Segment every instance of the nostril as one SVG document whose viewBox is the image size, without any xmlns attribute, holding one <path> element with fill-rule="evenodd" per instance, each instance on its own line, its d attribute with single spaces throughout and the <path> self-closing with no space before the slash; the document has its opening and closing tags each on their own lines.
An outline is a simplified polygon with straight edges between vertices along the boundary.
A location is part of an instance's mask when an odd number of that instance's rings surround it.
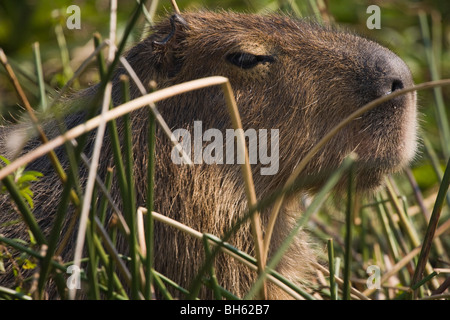
<svg viewBox="0 0 450 320">
<path fill-rule="evenodd" d="M 383 94 L 390 94 L 398 90 L 400 90 L 404 88 L 404 84 L 403 84 L 402 80 L 398 79 L 392 79 L 387 82 L 385 88 L 384 86 Z"/>
<path fill-rule="evenodd" d="M 398 79 L 394 79 L 392 83 L 391 90 L 391 92 L 395 92 L 396 90 L 400 90 L 404 88 L 403 82 L 402 81 Z"/>
</svg>

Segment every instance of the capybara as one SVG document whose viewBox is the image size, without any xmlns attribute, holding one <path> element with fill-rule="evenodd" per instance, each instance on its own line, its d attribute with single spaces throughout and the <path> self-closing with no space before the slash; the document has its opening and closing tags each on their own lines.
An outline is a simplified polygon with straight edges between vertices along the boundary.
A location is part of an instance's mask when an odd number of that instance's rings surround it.
<svg viewBox="0 0 450 320">
<path fill-rule="evenodd" d="M 237 102 L 244 130 L 254 129 L 256 133 L 277 129 L 277 142 L 271 145 L 272 133 L 267 137 L 268 155 L 278 154 L 270 165 L 257 159 L 252 168 L 257 198 L 263 199 L 282 186 L 304 156 L 322 137 L 347 116 L 372 100 L 413 85 L 410 70 L 398 56 L 388 49 L 370 40 L 336 28 L 277 14 L 260 15 L 228 12 L 198 11 L 164 18 L 152 30 L 148 37 L 127 51 L 124 55 L 144 85 L 154 80 L 158 89 L 203 77 L 218 75 L 229 78 Z M 384 103 L 356 119 L 333 137 L 311 160 L 299 178 L 305 182 L 295 195 L 286 199 L 275 226 L 270 247 L 272 254 L 291 230 L 302 209 L 298 195 L 313 194 L 350 153 L 357 153 L 356 186 L 360 192 L 372 190 L 381 184 L 384 175 L 398 170 L 408 164 L 416 150 L 416 94 L 411 92 Z M 233 159 L 209 162 L 200 158 L 191 166 L 174 163 L 171 143 L 158 127 L 156 133 L 155 188 L 155 211 L 168 216 L 196 230 L 220 236 L 248 211 L 240 165 Z M 224 146 L 232 141 L 225 138 L 227 129 L 233 129 L 222 90 L 215 86 L 178 95 L 158 103 L 157 107 L 172 130 L 185 129 L 194 138 L 194 125 L 201 123 L 200 130 L 217 129 L 223 134 Z M 159 222 L 155 222 L 155 269 L 187 289 L 205 260 L 202 242 Z M 34 184 L 34 214 L 43 230 L 50 230 L 62 187 L 47 158 L 42 157 L 27 168 L 44 172 L 44 177 Z M 136 188 L 136 206 L 145 206 L 147 185 L 148 133 L 148 109 L 142 109 L 131 114 Z M 279 273 L 299 284 L 311 274 L 311 262 L 316 260 L 305 230 L 301 231 L 277 267 Z M 215 269 L 219 284 L 239 297 L 244 297 L 258 274 L 226 254 L 216 256 Z M 249 254 L 254 255 L 254 244 L 248 220 L 229 240 L 232 245 Z M 110 137 L 106 134 L 98 174 L 104 178 L 108 167 L 114 167 Z M 7 195 L 2 195 L 0 202 L 1 222 L 18 218 Z M 113 100 L 115 105 L 122 103 L 119 75 L 127 73 L 123 67 L 118 67 L 114 76 Z M 26 229 L 20 224 L 1 228 L 0 233 L 8 237 L 27 237 Z M 290 298 L 283 290 L 269 284 L 267 292 L 270 299 Z M 2 127 L 0 138 L 0 151 L 6 156 L 10 155 L 5 147 L 11 127 Z M 75 242 L 75 236 L 61 253 L 64 261 L 72 261 Z M 80 97 L 89 101 L 98 90 L 98 85 L 82 91 Z M 120 207 L 120 194 L 116 177 L 111 192 Z M 82 116 L 68 116 L 69 127 L 81 123 Z M 266 225 L 271 207 L 261 212 L 262 226 Z M 213 298 L 212 290 L 202 289 L 201 298 Z M 133 83 L 130 88 L 132 99 L 141 95 Z M 206 147 L 213 140 L 203 136 L 202 147 Z M 62 162 L 67 164 L 62 147 L 58 152 Z M 86 153 L 91 154 L 92 143 L 88 143 Z M 86 178 L 87 170 L 81 170 L 79 176 Z M 2 284 L 7 282 L 7 276 L 2 275 Z M 258 151 L 263 144 L 259 135 Z"/>
</svg>

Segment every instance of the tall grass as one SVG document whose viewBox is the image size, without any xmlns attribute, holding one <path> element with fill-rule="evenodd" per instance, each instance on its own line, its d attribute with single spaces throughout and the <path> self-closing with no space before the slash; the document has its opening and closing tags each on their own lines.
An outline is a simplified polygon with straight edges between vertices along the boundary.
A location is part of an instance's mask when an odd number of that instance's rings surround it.
<svg viewBox="0 0 450 320">
<path fill-rule="evenodd" d="M 166 299 L 173 299 L 173 289 L 189 299 L 196 299 L 201 286 L 211 289 L 216 299 L 264 298 L 268 295 L 266 281 L 273 282 L 296 299 L 448 299 L 449 250 L 450 244 L 448 234 L 450 226 L 449 201 L 450 163 L 442 164 L 442 158 L 448 159 L 449 130 L 442 87 L 450 85 L 450 80 L 439 80 L 439 51 L 438 39 L 431 39 L 425 12 L 417 16 L 423 34 L 426 59 L 433 81 L 402 90 L 369 103 L 345 119 L 321 140 L 300 163 L 283 186 L 265 199 L 256 199 L 248 156 L 241 168 L 248 204 L 248 211 L 244 218 L 223 235 L 206 234 L 154 212 L 155 136 L 156 126 L 160 126 L 178 150 L 183 151 L 156 108 L 156 103 L 175 95 L 209 86 L 221 86 L 234 128 L 242 128 L 240 117 L 228 79 L 219 76 L 201 79 L 148 93 L 130 69 L 129 76 L 122 78 L 124 103 L 112 110 L 108 85 L 115 67 L 120 63 L 127 68 L 126 62 L 120 57 L 126 42 L 141 15 L 145 15 L 148 25 L 153 23 L 155 8 L 153 1 L 149 6 L 151 13 L 147 12 L 143 2 L 139 0 L 118 47 L 114 45 L 115 27 L 111 27 L 110 39 L 102 41 L 98 35 L 94 36 L 96 48 L 71 78 L 68 73 L 67 48 L 60 29 L 57 33 L 65 75 L 70 78 L 59 94 L 69 89 L 92 59 L 97 58 L 104 108 L 98 117 L 94 109 L 86 122 L 49 141 L 34 110 L 4 53 L 0 51 L 0 59 L 12 84 L 32 123 L 37 129 L 42 145 L 10 162 L 4 160 L 0 168 L 1 191 L 7 193 L 32 235 L 30 243 L 4 237 L 0 232 L 0 273 L 4 262 L 14 265 L 18 272 L 24 267 L 25 258 L 37 262 L 31 277 L 24 279 L 17 288 L 6 288 L 0 284 L 0 299 L 44 299 L 47 282 L 54 279 L 61 299 L 76 298 L 75 291 L 69 294 L 66 286 L 67 268 L 74 264 L 81 266 L 81 280 L 88 286 L 87 297 L 91 299 L 153 299 L 156 291 Z M 268 259 L 271 233 L 284 199 L 299 183 L 296 179 L 315 153 L 340 130 L 354 119 L 387 100 L 410 91 L 433 89 L 440 145 L 433 146 L 423 132 L 425 155 L 436 173 L 433 186 L 421 191 L 413 171 L 407 169 L 402 174 L 387 177 L 384 186 L 372 197 L 361 197 L 350 182 L 347 194 L 348 204 L 336 203 L 328 196 L 340 178 L 347 174 L 352 182 L 354 157 L 347 158 L 312 199 L 289 235 L 275 253 Z M 204 242 L 205 262 L 190 288 L 184 288 L 154 269 L 154 219 Z M 21 183 L 16 177 L 28 163 L 44 155 L 49 157 L 64 186 L 48 237 L 35 220 L 30 202 L 26 200 Z M 297 232 L 306 227 L 321 246 L 328 245 L 328 254 L 323 254 L 317 268 L 317 281 L 300 286 L 288 280 L 275 270 Z M 122 210 L 113 202 L 110 192 L 113 172 L 109 171 L 104 181 L 96 175 L 95 165 L 81 152 L 86 142 L 86 133 L 106 125 L 111 135 L 115 172 L 118 177 Z M 140 108 L 149 108 L 147 199 L 145 206 L 136 202 L 135 178 L 133 172 L 134 155 L 132 151 L 133 139 L 129 114 Z M 222 287 L 215 276 L 214 259 L 220 251 L 253 270 L 259 276 L 248 293 L 242 298 Z M 73 227 L 80 220 L 77 257 L 74 261 L 60 261 L 57 257 L 62 243 L 68 241 L 68 235 L 61 235 L 62 224 L 70 203 L 74 206 Z M 254 257 L 231 246 L 227 241 L 245 219 L 251 220 L 253 238 L 256 248 Z M 292 1 L 279 1 L 279 7 L 298 15 L 308 11 L 320 20 L 330 21 L 325 3 L 321 1 L 303 2 L 299 5 Z M 39 44 L 34 44 L 36 76 L 34 80 L 38 87 L 40 107 L 50 111 L 60 98 L 48 102 L 44 92 L 49 90 L 43 79 Z M 380 271 L 380 288 L 368 288 L 368 266 L 377 266 Z M 59 146 L 65 146 L 70 165 L 65 172 L 53 150 Z M 86 166 L 92 173 L 88 181 L 90 188 L 82 189 L 77 167 Z M 259 212 L 271 206 L 272 210 L 269 225 L 264 235 L 260 223 Z M 127 256 L 117 250 L 115 243 L 120 232 L 126 240 L 130 250 Z M 128 89 L 131 80 L 141 89 L 142 97 L 130 101 Z M 116 122 L 119 118 L 126 125 L 122 145 Z M 247 153 L 244 136 L 240 135 L 238 146 Z M 106 213 L 109 209 L 113 214 L 113 218 L 106 229 Z M 104 59 L 101 49 L 109 46 L 108 59 Z"/>
</svg>

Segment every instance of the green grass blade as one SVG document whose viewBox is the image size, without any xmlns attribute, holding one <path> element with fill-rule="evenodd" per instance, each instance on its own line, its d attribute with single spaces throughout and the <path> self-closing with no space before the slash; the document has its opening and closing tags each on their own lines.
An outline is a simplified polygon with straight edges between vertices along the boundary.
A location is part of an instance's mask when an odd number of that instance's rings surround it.
<svg viewBox="0 0 450 320">
<path fill-rule="evenodd" d="M 430 160 L 432 166 L 438 179 L 439 183 L 441 183 L 443 178 L 443 173 L 441 168 L 439 159 L 431 144 L 431 143 L 428 138 L 424 135 L 423 134 L 422 139 L 425 150 Z M 446 196 L 446 200 L 448 205 L 450 206 L 450 196 L 449 192 Z"/>
<path fill-rule="evenodd" d="M 331 300 L 337 300 L 337 292 L 338 288 L 335 281 L 335 265 L 334 250 L 333 239 L 328 239 L 328 254 L 330 281 L 329 279 L 330 285 L 330 294 Z"/>
<path fill-rule="evenodd" d="M 215 299 L 217 300 L 221 300 L 222 298 L 221 292 L 215 272 L 214 263 L 210 264 L 209 274 L 209 278 L 208 282 L 213 289 Z M 206 258 L 210 257 L 211 253 L 211 252 L 208 241 L 208 238 L 205 234 L 202 238 L 205 252 L 205 256 Z"/>
<path fill-rule="evenodd" d="M 33 49 L 35 61 L 37 79 L 39 88 L 39 93 L 40 103 L 41 109 L 45 112 L 47 109 L 47 102 L 45 90 L 45 83 L 44 83 L 42 67 L 40 51 L 38 42 L 33 43 Z"/>
<path fill-rule="evenodd" d="M 449 158 L 442 182 L 440 186 L 436 200 L 429 223 L 427 229 L 425 236 L 415 272 L 412 281 L 412 285 L 414 285 L 418 282 L 421 277 L 427 263 L 431 247 L 436 229 L 437 228 L 443 205 L 445 197 L 448 191 L 450 184 L 450 158 Z"/>
<path fill-rule="evenodd" d="M 0 298 L 4 297 L 5 295 L 10 297 L 12 301 L 13 300 L 33 300 L 31 297 L 25 294 L 12 289 L 7 288 L 2 286 L 0 286 Z"/>
<path fill-rule="evenodd" d="M 136 221 L 136 204 L 134 174 L 133 169 L 134 165 L 133 148 L 132 131 L 131 133 L 132 126 L 129 113 L 123 117 L 124 135 L 124 152 L 126 160 L 125 171 L 126 173 L 127 195 L 126 207 L 123 209 L 126 214 L 127 222 L 130 229 L 129 244 L 129 254 L 131 258 L 132 288 L 132 298 L 137 299 L 139 295 L 140 280 L 139 267 L 139 262 L 137 250 L 137 241 L 136 234 L 137 236 Z M 129 85 L 129 80 L 127 76 L 123 75 L 120 78 L 122 86 L 122 95 L 124 103 L 130 100 Z"/>
<path fill-rule="evenodd" d="M 173 300 L 172 296 L 165 286 L 162 280 L 163 277 L 167 283 L 168 282 L 172 285 L 177 288 L 182 292 L 186 294 L 189 294 L 189 292 L 179 286 L 174 282 L 153 270 L 153 274 L 152 276 L 154 280 L 156 286 L 158 287 L 159 291 L 165 299 L 169 300 Z"/>
<path fill-rule="evenodd" d="M 351 284 L 350 280 L 352 259 L 352 251 L 353 227 L 355 210 L 356 204 L 355 202 L 357 198 L 355 192 L 356 185 L 355 178 L 355 167 L 353 164 L 349 169 L 348 179 L 347 206 L 345 225 L 346 230 L 345 235 L 345 244 L 344 267 L 344 275 L 343 300 L 350 300 L 350 290 Z"/>
<path fill-rule="evenodd" d="M 154 185 L 155 163 L 156 133 L 156 124 L 155 117 L 149 108 L 148 117 L 148 152 L 147 177 L 147 212 L 151 213 L 154 209 Z M 146 239 L 146 261 L 145 266 L 147 271 L 146 278 L 146 285 L 144 290 L 144 294 L 148 300 L 151 296 L 152 274 L 151 270 L 153 269 L 154 261 L 154 222 L 152 214 L 146 214 L 146 221 L 145 229 Z"/>
</svg>

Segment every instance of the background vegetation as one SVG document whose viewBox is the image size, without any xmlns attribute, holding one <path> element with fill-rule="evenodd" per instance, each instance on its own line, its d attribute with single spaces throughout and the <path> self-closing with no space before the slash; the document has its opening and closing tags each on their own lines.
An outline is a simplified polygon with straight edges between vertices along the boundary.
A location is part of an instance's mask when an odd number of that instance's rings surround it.
<svg viewBox="0 0 450 320">
<path fill-rule="evenodd" d="M 418 156 L 409 170 L 389 178 L 389 188 L 384 188 L 372 199 L 364 199 L 357 214 L 353 217 L 352 266 L 350 279 L 355 288 L 365 291 L 366 270 L 369 265 L 379 265 L 384 275 L 424 240 L 427 228 L 427 222 L 435 205 L 439 188 L 444 186 L 444 206 L 437 227 L 448 224 L 450 198 L 444 175 L 450 153 L 449 119 L 450 87 L 439 89 L 431 89 L 418 92 L 421 121 L 421 144 Z M 404 59 L 411 69 L 416 83 L 450 78 L 450 3 L 445 0 L 414 1 L 410 0 L 382 1 L 324 0 L 280 0 L 212 1 L 178 0 L 180 11 L 202 8 L 257 12 L 283 11 L 295 15 L 319 20 L 336 24 L 384 44 Z M 109 27 L 109 0 L 83 1 L 11 1 L 0 1 L 0 46 L 5 51 L 32 106 L 37 109 L 42 109 L 42 102 L 31 43 L 39 42 L 43 73 L 47 94 L 53 95 L 64 86 L 84 60 L 93 50 L 92 34 L 97 31 L 107 39 Z M 308 221 L 308 226 L 320 242 L 320 249 L 331 246 L 327 239 L 333 238 L 335 253 L 331 263 L 336 269 L 337 274 L 342 275 L 343 270 L 339 270 L 339 262 L 347 260 L 346 239 L 346 210 L 338 207 L 329 199 L 319 212 Z M 450 237 L 447 227 L 431 250 L 430 263 L 436 270 L 421 288 L 420 298 L 439 296 L 448 299 Z M 388 299 L 409 297 L 411 281 L 418 259 L 417 254 L 384 284 L 384 289 L 373 292 L 365 292 L 370 298 Z M 16 118 L 20 110 L 13 86 L 6 76 L 5 69 L 0 66 L 0 115 L 9 120 Z M 93 62 L 91 66 L 77 78 L 72 87 L 75 91 L 100 81 L 97 63 Z M 118 39 L 120 39 L 137 1 L 132 0 L 119 1 L 118 20 Z M 72 3 L 81 7 L 82 30 L 69 30 L 65 27 L 66 9 Z M 377 4 L 381 9 L 381 30 L 369 30 L 366 26 L 367 15 L 366 10 L 370 4 Z M 312 297 L 328 299 L 333 296 L 329 288 L 329 280 L 324 278 L 321 282 L 311 285 L 307 290 Z M 140 39 L 148 23 L 141 14 L 128 40 L 128 44 L 134 43 Z M 154 14 L 155 19 L 173 10 L 169 2 L 160 0 Z M 323 249 L 323 261 L 328 262 L 328 252 Z M 23 268 L 30 266 L 27 259 L 21 261 Z M 437 282 L 439 290 L 431 285 L 430 279 Z M 24 297 L 6 293 L 2 297 Z M 338 297 L 343 299 L 345 292 L 339 291 Z"/>
</svg>

